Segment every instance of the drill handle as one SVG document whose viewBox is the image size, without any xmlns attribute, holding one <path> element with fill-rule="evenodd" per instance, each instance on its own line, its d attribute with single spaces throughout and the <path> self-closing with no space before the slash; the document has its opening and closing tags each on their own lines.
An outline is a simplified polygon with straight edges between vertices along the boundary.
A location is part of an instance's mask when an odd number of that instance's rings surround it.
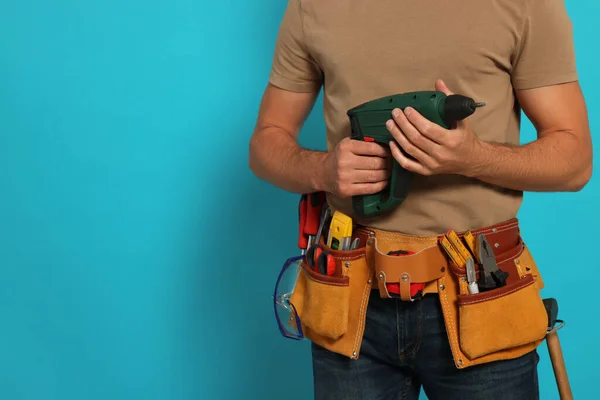
<svg viewBox="0 0 600 400">
<path fill-rule="evenodd" d="M 412 173 L 401 166 L 394 159 L 390 178 L 388 184 L 385 189 L 380 192 L 375 194 L 354 196 L 352 200 L 353 204 L 353 209 L 357 216 L 364 218 L 369 218 L 377 216 L 381 214 L 403 202 L 409 192 L 412 180 Z"/>
</svg>

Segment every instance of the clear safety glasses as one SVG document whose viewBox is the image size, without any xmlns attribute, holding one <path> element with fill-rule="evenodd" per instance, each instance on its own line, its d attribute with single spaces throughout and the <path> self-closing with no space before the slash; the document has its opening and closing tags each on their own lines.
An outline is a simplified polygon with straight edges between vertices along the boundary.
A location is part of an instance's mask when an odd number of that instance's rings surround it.
<svg viewBox="0 0 600 400">
<path fill-rule="evenodd" d="M 304 256 L 298 256 L 287 259 L 278 277 L 275 288 L 273 297 L 275 314 L 279 329 L 281 333 L 284 337 L 296 340 L 303 340 L 304 338 L 300 321 L 293 304 L 289 300 L 294 290 L 301 268 L 301 262 Z"/>
</svg>

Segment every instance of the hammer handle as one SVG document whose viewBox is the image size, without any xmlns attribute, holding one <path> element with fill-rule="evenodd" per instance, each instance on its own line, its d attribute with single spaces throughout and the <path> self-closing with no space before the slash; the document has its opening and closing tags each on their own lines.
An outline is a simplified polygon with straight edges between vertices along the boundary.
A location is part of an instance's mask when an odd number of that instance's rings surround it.
<svg viewBox="0 0 600 400">
<path fill-rule="evenodd" d="M 565 364 L 557 332 L 555 331 L 547 334 L 546 339 L 549 353 L 561 400 L 573 400 L 573 396 L 568 378 Z"/>
</svg>

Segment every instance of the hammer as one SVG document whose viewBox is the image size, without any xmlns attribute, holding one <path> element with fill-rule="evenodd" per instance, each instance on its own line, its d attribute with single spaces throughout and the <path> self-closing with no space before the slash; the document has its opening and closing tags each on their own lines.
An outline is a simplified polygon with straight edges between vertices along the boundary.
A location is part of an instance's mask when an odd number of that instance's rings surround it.
<svg viewBox="0 0 600 400">
<path fill-rule="evenodd" d="M 542 300 L 548 315 L 548 330 L 546 336 L 546 341 L 560 397 L 561 400 L 573 400 L 573 396 L 567 374 L 566 367 L 562 351 L 557 332 L 561 328 L 565 325 L 563 321 L 557 319 L 558 311 L 558 303 L 556 299 L 552 298 Z M 559 326 L 555 326 L 558 322 Z"/>
</svg>

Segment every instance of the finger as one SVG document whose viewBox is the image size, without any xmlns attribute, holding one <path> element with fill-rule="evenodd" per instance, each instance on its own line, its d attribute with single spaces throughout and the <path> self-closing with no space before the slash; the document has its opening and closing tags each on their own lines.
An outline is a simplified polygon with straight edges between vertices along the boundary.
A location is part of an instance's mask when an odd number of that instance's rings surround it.
<svg viewBox="0 0 600 400">
<path fill-rule="evenodd" d="M 406 119 L 404 116 L 399 116 L 405 120 L 401 123 L 405 128 L 401 127 L 392 120 L 388 122 L 387 126 L 397 143 L 401 146 L 404 151 L 422 162 L 430 158 L 426 152 L 421 147 L 430 147 L 427 142 L 425 146 L 422 145 L 425 141 L 430 142 L 427 138 L 423 137 Z M 428 150 L 432 152 L 432 149 Z"/>
<path fill-rule="evenodd" d="M 351 190 L 352 195 L 368 195 L 378 193 L 385 189 L 389 182 L 387 181 L 381 181 L 383 182 L 371 183 L 364 183 L 356 184 L 352 185 Z"/>
<path fill-rule="evenodd" d="M 455 93 L 451 92 L 449 89 L 443 80 L 439 79 L 438 79 L 435 84 L 436 91 L 437 90 L 442 92 L 447 96 Z"/>
<path fill-rule="evenodd" d="M 354 183 L 375 183 L 387 180 L 390 175 L 390 171 L 386 169 L 382 169 L 378 170 L 359 170 L 355 172 L 354 179 Z"/>
<path fill-rule="evenodd" d="M 407 107 L 404 112 L 397 110 L 398 111 L 394 116 L 394 120 L 410 142 L 428 154 L 432 154 L 436 149 L 437 145 L 436 141 L 423 134 L 420 130 L 407 116 L 415 112 L 420 118 L 418 121 L 426 124 L 435 125 L 423 117 L 411 107 Z"/>
<path fill-rule="evenodd" d="M 427 168 L 417 161 L 412 160 L 404 155 L 396 142 L 390 142 L 390 146 L 391 152 L 395 160 L 405 169 L 409 171 L 417 173 L 423 175 L 428 175 L 430 174 Z"/>
<path fill-rule="evenodd" d="M 360 170 L 378 170 L 387 169 L 391 155 L 389 157 L 369 156 L 353 156 L 351 160 L 350 165 L 353 169 Z"/>
<path fill-rule="evenodd" d="M 372 142 L 368 142 L 357 140 L 352 140 L 351 143 L 352 144 L 351 151 L 353 154 L 360 155 L 367 155 L 372 156 L 385 157 L 388 155 L 388 151 L 385 147 L 378 143 Z"/>
<path fill-rule="evenodd" d="M 434 147 L 442 143 L 448 134 L 446 130 L 440 126 L 430 121 L 424 117 L 417 111 L 411 107 L 407 107 L 404 111 L 405 118 L 408 123 L 405 125 L 414 127 L 408 133 L 410 134 L 409 138 L 411 142 L 420 141 L 415 145 L 418 145 L 429 154 L 435 151 Z M 400 124 L 400 128 L 404 131 L 404 127 Z M 422 136 L 425 140 L 420 139 Z"/>
</svg>

